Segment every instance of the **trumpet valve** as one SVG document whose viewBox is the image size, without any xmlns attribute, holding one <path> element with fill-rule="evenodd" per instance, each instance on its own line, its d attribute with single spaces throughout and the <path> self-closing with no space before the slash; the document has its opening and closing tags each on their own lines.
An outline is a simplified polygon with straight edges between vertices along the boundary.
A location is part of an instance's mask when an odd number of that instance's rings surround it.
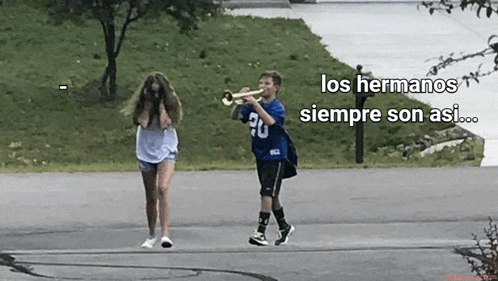
<svg viewBox="0 0 498 281">
<path fill-rule="evenodd" d="M 237 93 L 235 94 L 228 90 L 225 91 L 222 97 L 222 101 L 224 105 L 228 106 L 232 104 L 234 102 L 238 104 L 244 103 L 243 98 L 246 97 L 254 95 L 262 94 L 264 90 L 260 88 L 260 90 L 253 91 L 242 93 Z"/>
</svg>

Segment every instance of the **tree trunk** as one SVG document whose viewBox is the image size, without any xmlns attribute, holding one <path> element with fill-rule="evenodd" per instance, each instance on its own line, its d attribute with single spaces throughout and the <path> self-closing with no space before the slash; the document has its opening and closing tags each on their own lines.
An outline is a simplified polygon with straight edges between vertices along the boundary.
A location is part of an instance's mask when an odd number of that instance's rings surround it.
<svg viewBox="0 0 498 281">
<path fill-rule="evenodd" d="M 116 64 L 115 43 L 115 32 L 114 19 L 112 19 L 112 21 L 109 25 L 109 40 L 108 63 L 108 67 L 106 67 L 110 70 L 108 71 L 109 77 L 109 96 L 108 96 L 110 101 L 115 101 L 117 96 L 116 91 L 116 77 L 117 69 Z"/>
<path fill-rule="evenodd" d="M 106 67 L 104 73 L 102 77 L 101 76 L 100 84 L 99 88 L 101 96 L 101 99 L 105 101 L 109 99 L 109 97 L 107 87 L 107 80 L 109 76 L 109 69 L 110 68 Z"/>
<path fill-rule="evenodd" d="M 116 62 L 115 41 L 116 41 L 115 35 L 114 14 L 111 7 L 107 5 L 103 7 L 105 8 L 107 17 L 103 20 L 101 22 L 105 36 L 106 50 L 108 61 L 104 74 L 101 79 L 100 84 L 101 98 L 105 101 L 115 101 L 117 97 L 116 75 L 117 71 Z M 109 89 L 107 86 L 107 81 L 109 81 Z"/>
<path fill-rule="evenodd" d="M 107 16 L 100 21 L 104 31 L 106 46 L 106 51 L 108 59 L 108 64 L 102 77 L 100 82 L 101 98 L 106 101 L 115 101 L 117 98 L 117 65 L 116 60 L 125 36 L 126 29 L 130 23 L 140 18 L 140 16 L 132 16 L 133 9 L 135 8 L 135 5 L 131 5 L 128 9 L 124 24 L 123 24 L 119 38 L 116 44 L 116 37 L 114 13 L 113 8 L 108 5 L 108 2 L 103 2 L 105 3 L 103 7 Z M 109 90 L 107 87 L 107 82 L 109 78 Z"/>
</svg>

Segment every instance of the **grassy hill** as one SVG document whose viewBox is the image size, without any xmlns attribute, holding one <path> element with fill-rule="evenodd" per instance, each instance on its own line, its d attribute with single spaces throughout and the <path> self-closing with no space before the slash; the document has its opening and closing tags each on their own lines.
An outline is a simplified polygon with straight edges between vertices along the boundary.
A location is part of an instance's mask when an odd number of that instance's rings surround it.
<svg viewBox="0 0 498 281">
<path fill-rule="evenodd" d="M 43 11 L 26 6 L 0 6 L 0 103 L 2 115 L 0 122 L 0 170 L 5 171 L 93 171 L 136 170 L 135 150 L 135 129 L 130 118 L 118 113 L 149 72 L 160 71 L 166 74 L 179 95 L 184 106 L 184 120 L 178 128 L 180 147 L 179 169 L 240 169 L 253 167 L 254 161 L 250 148 L 250 139 L 247 126 L 229 119 L 231 108 L 223 106 L 219 98 L 225 89 L 236 91 L 245 86 L 256 88 L 260 73 L 266 70 L 276 70 L 283 74 L 283 84 L 279 96 L 284 102 L 288 111 L 287 129 L 293 137 L 299 152 L 301 168 L 337 167 L 443 166 L 463 163 L 478 164 L 482 157 L 482 144 L 475 141 L 422 158 L 414 154 L 410 158 L 403 157 L 396 147 L 401 144 L 409 145 L 424 135 L 434 136 L 435 132 L 453 127 L 453 124 L 411 123 L 369 122 L 365 124 L 365 162 L 360 165 L 355 164 L 354 128 L 345 123 L 302 123 L 299 119 L 300 110 L 315 104 L 320 108 L 354 108 L 354 97 L 352 93 L 320 93 L 321 75 L 326 74 L 329 79 L 353 79 L 355 70 L 330 56 L 320 42 L 320 38 L 311 33 L 302 20 L 218 16 L 210 18 L 201 24 L 200 29 L 189 36 L 181 35 L 175 23 L 168 18 L 152 18 L 131 24 L 118 59 L 118 90 L 119 100 L 113 103 L 101 103 L 95 86 L 106 66 L 102 29 L 96 20 L 82 22 L 66 21 L 56 22 Z M 389 108 L 421 108 L 428 113 L 429 107 L 402 94 L 385 93 L 368 99 L 364 107 L 381 109 L 384 115 Z M 69 90 L 59 90 L 58 85 L 69 85 Z"/>
</svg>

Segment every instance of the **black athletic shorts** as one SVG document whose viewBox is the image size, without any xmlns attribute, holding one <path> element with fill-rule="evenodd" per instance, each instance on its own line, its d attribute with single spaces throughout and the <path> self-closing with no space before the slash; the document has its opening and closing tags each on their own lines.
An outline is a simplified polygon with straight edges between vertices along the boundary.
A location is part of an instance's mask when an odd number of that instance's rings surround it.
<svg viewBox="0 0 498 281">
<path fill-rule="evenodd" d="M 282 177 L 284 173 L 284 160 L 264 161 L 257 160 L 257 170 L 259 179 L 261 186 L 260 195 L 274 197 L 279 195 L 281 185 L 282 181 Z"/>
</svg>

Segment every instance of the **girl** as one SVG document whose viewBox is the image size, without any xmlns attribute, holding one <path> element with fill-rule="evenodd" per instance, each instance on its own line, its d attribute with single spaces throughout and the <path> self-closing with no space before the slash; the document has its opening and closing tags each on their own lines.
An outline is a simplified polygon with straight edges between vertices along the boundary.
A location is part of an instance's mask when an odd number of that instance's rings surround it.
<svg viewBox="0 0 498 281">
<path fill-rule="evenodd" d="M 143 248 L 152 248 L 156 242 L 155 228 L 158 212 L 161 226 L 161 246 L 165 248 L 173 247 L 173 243 L 169 237 L 169 187 L 178 153 L 178 139 L 175 127 L 182 118 L 182 110 L 181 103 L 166 77 L 158 72 L 153 72 L 147 78 L 135 95 L 136 102 L 134 107 L 133 120 L 134 124 L 138 126 L 136 138 L 136 153 L 145 188 L 146 198 L 146 209 L 149 231 L 149 236 L 141 246 Z M 159 212 L 157 207 L 159 202 Z"/>
</svg>

